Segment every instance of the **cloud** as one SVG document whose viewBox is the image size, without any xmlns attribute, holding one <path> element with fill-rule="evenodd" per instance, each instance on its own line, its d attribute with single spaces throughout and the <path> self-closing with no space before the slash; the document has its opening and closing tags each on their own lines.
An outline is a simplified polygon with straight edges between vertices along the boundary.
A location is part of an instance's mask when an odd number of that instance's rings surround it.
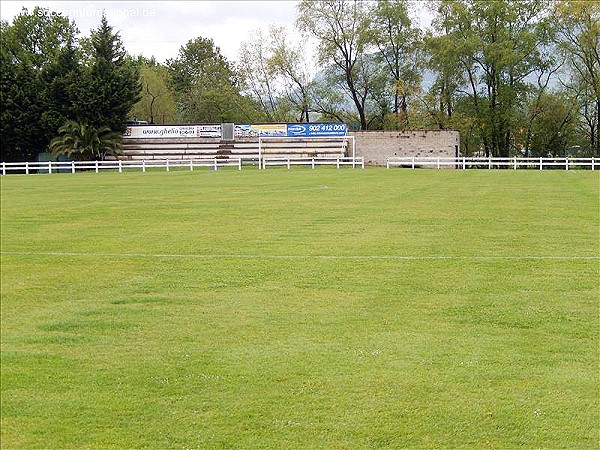
<svg viewBox="0 0 600 450">
<path fill-rule="evenodd" d="M 120 34 L 127 51 L 133 55 L 155 56 L 158 61 L 176 57 L 180 47 L 190 40 L 200 36 L 207 38 L 211 38 L 229 60 L 236 60 L 240 43 L 250 36 L 251 31 L 261 28 L 265 29 L 271 24 L 275 23 L 287 26 L 292 31 L 295 18 L 297 1 L 101 1 L 92 2 L 72 1 L 4 1 L 2 5 L 1 16 L 3 20 L 11 20 L 25 6 L 31 11 L 36 5 L 63 14 L 74 20 L 82 36 L 88 36 L 91 30 L 98 26 L 102 12 L 106 13 L 109 24 Z"/>
<path fill-rule="evenodd" d="M 68 16 L 75 22 L 82 36 L 89 36 L 90 30 L 98 27 L 102 13 L 106 13 L 109 24 L 120 34 L 126 49 L 131 55 L 153 56 L 160 62 L 176 57 L 181 46 L 185 45 L 188 41 L 197 37 L 211 38 L 224 56 L 231 61 L 237 60 L 240 43 L 249 40 L 252 32 L 260 28 L 266 32 L 270 24 L 285 25 L 291 38 L 299 33 L 294 29 L 298 1 L 287 0 L 271 1 L 73 1 L 8 1 L 4 0 L 0 9 L 0 18 L 10 21 L 20 12 L 23 5 L 31 11 L 36 5 Z M 432 15 L 423 2 L 414 2 L 412 10 L 422 27 L 430 23 Z"/>
</svg>

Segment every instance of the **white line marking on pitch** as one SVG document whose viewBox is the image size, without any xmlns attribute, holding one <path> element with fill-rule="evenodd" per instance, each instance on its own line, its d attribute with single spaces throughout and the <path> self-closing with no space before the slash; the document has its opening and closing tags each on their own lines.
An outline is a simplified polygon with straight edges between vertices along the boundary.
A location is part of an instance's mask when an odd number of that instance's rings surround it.
<svg viewBox="0 0 600 450">
<path fill-rule="evenodd" d="M 329 186 L 325 185 L 317 185 L 317 186 L 302 188 L 273 189 L 261 190 L 260 189 L 248 191 L 235 191 L 237 190 L 227 191 L 233 194 L 248 194 L 267 193 L 271 193 L 294 192 L 302 192 L 309 191 L 322 190 L 329 189 Z"/>
<path fill-rule="evenodd" d="M 368 255 L 270 255 L 248 254 L 182 254 L 118 253 L 72 252 L 39 252 L 17 251 L 1 251 L 0 254 L 5 255 L 81 257 L 109 257 L 132 258 L 162 258 L 185 259 L 285 259 L 293 260 L 308 259 L 335 260 L 405 260 L 409 261 L 428 260 L 600 260 L 600 256 L 554 256 L 550 255 L 496 256 L 442 255 Z"/>
</svg>

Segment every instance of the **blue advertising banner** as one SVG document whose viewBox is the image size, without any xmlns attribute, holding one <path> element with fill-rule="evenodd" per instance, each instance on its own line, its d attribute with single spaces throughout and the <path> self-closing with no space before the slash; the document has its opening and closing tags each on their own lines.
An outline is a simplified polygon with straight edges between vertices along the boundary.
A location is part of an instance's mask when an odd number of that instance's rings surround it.
<svg viewBox="0 0 600 450">
<path fill-rule="evenodd" d="M 340 136 L 345 136 L 347 133 L 347 128 L 345 123 L 305 123 L 302 124 L 299 123 L 295 124 L 287 124 L 286 129 L 287 133 L 287 137 L 324 137 L 331 136 L 335 137 Z"/>
</svg>

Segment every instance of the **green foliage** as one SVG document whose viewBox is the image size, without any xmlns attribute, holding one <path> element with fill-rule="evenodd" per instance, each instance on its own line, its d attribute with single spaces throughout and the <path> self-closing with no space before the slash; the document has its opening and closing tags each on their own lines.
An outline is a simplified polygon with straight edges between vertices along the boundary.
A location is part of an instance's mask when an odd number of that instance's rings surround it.
<svg viewBox="0 0 600 450">
<path fill-rule="evenodd" d="M 112 131 L 110 127 L 104 126 L 97 128 L 92 125 L 71 121 L 67 121 L 59 130 L 59 136 L 55 137 L 50 143 L 49 150 L 55 155 L 63 155 L 81 160 L 104 160 L 106 156 L 110 155 L 115 156 L 122 153 L 122 133 Z"/>
<path fill-rule="evenodd" d="M 318 59 L 327 75 L 326 80 L 332 81 L 340 88 L 344 90 L 354 106 L 360 122 L 360 128 L 365 131 L 368 126 L 366 108 L 373 81 L 374 68 L 366 54 L 369 24 L 367 3 L 361 0 L 349 2 L 342 0 L 324 0 L 320 1 L 304 0 L 298 4 L 298 15 L 297 22 L 300 30 L 310 34 L 318 40 Z M 329 115 L 332 111 L 319 111 Z"/>
<path fill-rule="evenodd" d="M 72 41 L 68 41 L 55 60 L 47 64 L 41 72 L 40 77 L 44 87 L 40 98 L 45 108 L 41 114 L 40 121 L 46 132 L 44 138 L 46 142 L 56 135 L 57 130 L 68 120 L 81 117 L 82 113 L 82 108 L 79 98 L 79 87 L 83 77 L 80 53 Z"/>
<path fill-rule="evenodd" d="M 31 13 L 24 9 L 10 25 L 4 21 L 0 27 L 2 72 L 0 76 L 2 151 L 2 160 L 34 160 L 37 154 L 46 150 L 51 140 L 66 121 L 78 121 L 100 129 L 106 126 L 116 132 L 122 132 L 133 104 L 137 102 L 140 88 L 137 67 L 126 55 L 118 34 L 113 33 L 104 16 L 99 28 L 92 33 L 87 45 L 81 46 L 76 40 L 77 31 L 73 23 L 60 14 L 36 7 Z M 89 54 L 84 54 L 83 49 L 89 50 Z"/>
<path fill-rule="evenodd" d="M 0 75 L 0 95 L 2 106 L 0 113 L 1 141 L 2 161 L 33 160 L 38 153 L 44 150 L 53 134 L 70 113 L 72 99 L 66 91 L 69 78 L 72 76 L 70 58 L 76 56 L 70 55 L 77 30 L 65 17 L 42 8 L 36 7 L 31 13 L 25 9 L 16 17 L 11 25 L 5 22 L 0 23 L 0 57 L 2 69 Z"/>
<path fill-rule="evenodd" d="M 234 71 L 227 60 L 220 54 L 220 50 L 211 39 L 199 37 L 191 40 L 185 45 L 180 48 L 178 57 L 167 61 L 170 77 L 170 86 L 176 98 L 180 120 L 187 122 L 202 122 L 209 123 L 232 122 L 245 122 L 257 116 L 257 107 L 251 100 L 241 95 Z"/>
<path fill-rule="evenodd" d="M 30 13 L 25 7 L 20 14 L 16 16 L 11 25 L 5 27 L 6 36 L 3 43 L 4 50 L 9 52 L 16 61 L 29 64 L 35 69 L 39 69 L 56 61 L 61 51 L 67 43 L 72 43 L 78 31 L 75 26 L 74 22 L 70 22 L 68 18 L 59 13 L 53 12 L 47 9 L 36 6 Z"/>
<path fill-rule="evenodd" d="M 266 36 L 261 29 L 253 31 L 249 39 L 241 43 L 238 61 L 236 65 L 242 92 L 246 93 L 259 104 L 266 121 L 285 122 L 310 122 L 310 112 L 314 110 L 313 76 L 304 57 L 305 48 L 302 43 L 293 42 L 283 27 L 271 25 Z"/>
<path fill-rule="evenodd" d="M 554 12 L 558 21 L 559 41 L 559 47 L 568 62 L 570 80 L 567 84 L 572 94 L 579 101 L 580 115 L 580 125 L 587 138 L 587 142 L 595 155 L 600 156 L 600 2 L 564 1 L 556 2 Z"/>
<path fill-rule="evenodd" d="M 408 111 L 409 103 L 421 90 L 422 76 L 425 62 L 422 51 L 422 32 L 417 28 L 412 26 L 408 11 L 408 2 L 404 0 L 382 0 L 377 2 L 373 12 L 368 33 L 368 39 L 377 49 L 376 62 L 381 65 L 386 75 L 385 79 L 386 91 L 392 92 L 392 112 L 395 116 L 392 121 L 388 122 L 392 129 L 407 129 L 409 125 Z"/>
<path fill-rule="evenodd" d="M 78 89 L 78 101 L 80 108 L 78 119 L 82 122 L 97 127 L 108 126 L 111 130 L 123 132 L 132 108 L 140 99 L 141 86 L 138 67 L 132 59 L 127 57 L 118 33 L 114 33 L 105 16 L 103 16 L 99 28 L 93 31 L 90 39 L 91 51 L 89 57 L 90 65 L 84 69 L 84 77 Z"/>
<path fill-rule="evenodd" d="M 463 1 L 439 1 L 437 27 L 439 38 L 430 38 L 429 52 L 442 52 L 433 56 L 437 66 L 444 68 L 449 64 L 459 68 L 461 75 L 452 77 L 452 72 L 445 72 L 445 78 L 439 79 L 437 87 L 447 89 L 452 81 L 463 80 L 466 86 L 463 92 L 472 104 L 481 138 L 488 153 L 497 156 L 509 156 L 518 111 L 527 92 L 527 77 L 536 72 L 548 69 L 548 61 L 543 54 L 544 46 L 548 45 L 551 32 L 546 4 L 542 1 L 514 2 L 504 1 Z M 446 106 L 450 103 L 445 98 Z"/>
<path fill-rule="evenodd" d="M 2 108 L 0 110 L 1 157 L 3 161 L 32 160 L 38 149 L 44 146 L 43 138 L 39 130 L 39 117 L 42 112 L 37 101 L 36 96 L 40 88 L 36 73 L 29 63 L 14 63 L 2 44 L 0 62 L 2 66 L 0 73 L 0 84 Z M 1 38 L 4 40 L 5 31 L 4 25 Z"/>
<path fill-rule="evenodd" d="M 564 93 L 557 93 L 549 92 L 542 88 L 533 91 L 524 111 L 527 112 L 519 120 L 521 126 L 515 130 L 515 140 L 518 144 L 520 152 L 523 156 L 546 157 L 560 157 L 569 155 L 568 149 L 569 143 L 573 143 L 576 138 L 576 118 L 577 102 Z"/>
<path fill-rule="evenodd" d="M 174 96 L 168 86 L 169 75 L 167 67 L 152 61 L 141 61 L 139 68 L 142 87 L 141 98 L 134 106 L 132 110 L 131 115 L 147 121 L 151 124 L 163 124 L 174 123 L 177 111 L 177 107 Z"/>
<path fill-rule="evenodd" d="M 285 102 L 290 105 L 292 110 L 297 113 L 296 120 L 299 122 L 310 122 L 310 116 L 309 115 L 313 101 L 311 97 L 312 90 L 314 83 L 312 79 L 313 75 L 307 64 L 304 57 L 305 46 L 301 44 L 293 44 L 289 38 L 283 27 L 272 26 L 269 31 L 271 56 L 267 59 L 267 64 L 275 76 L 279 76 L 283 87 L 283 97 Z"/>
<path fill-rule="evenodd" d="M 274 60 L 272 50 L 269 44 L 270 33 L 268 38 L 261 30 L 254 31 L 249 39 L 240 45 L 239 60 L 236 67 L 239 74 L 240 85 L 241 89 L 256 101 L 268 122 L 282 122 L 291 121 L 290 104 L 284 100 L 277 74 L 280 61 Z"/>
</svg>

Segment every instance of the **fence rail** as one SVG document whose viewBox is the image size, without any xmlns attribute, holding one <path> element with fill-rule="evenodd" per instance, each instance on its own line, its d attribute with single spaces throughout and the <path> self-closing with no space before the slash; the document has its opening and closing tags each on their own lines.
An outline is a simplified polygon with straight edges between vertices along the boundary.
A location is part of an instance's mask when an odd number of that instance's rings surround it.
<svg viewBox="0 0 600 450">
<path fill-rule="evenodd" d="M 144 172 L 149 169 L 164 169 L 168 171 L 177 168 L 185 168 L 192 171 L 196 168 L 203 167 L 215 170 L 226 167 L 234 167 L 241 171 L 243 166 L 255 165 L 259 168 L 266 168 L 266 166 L 285 165 L 289 168 L 293 165 L 311 165 L 313 169 L 318 165 L 332 165 L 338 168 L 345 165 L 364 168 L 364 158 L 360 157 L 355 158 L 349 157 L 315 157 L 311 158 L 293 157 L 267 157 L 259 158 L 216 158 L 181 160 L 118 160 L 96 161 L 76 161 L 14 162 L 1 162 L 1 175 L 6 175 L 10 173 L 23 173 L 27 174 L 42 173 L 50 174 L 55 173 L 74 173 L 84 171 L 93 171 L 97 173 L 106 170 L 122 172 L 129 169 L 138 169 Z"/>
<path fill-rule="evenodd" d="M 289 169 L 293 166 L 311 166 L 313 169 L 321 165 L 329 165 L 338 168 L 345 166 L 365 168 L 364 157 L 327 156 L 323 157 L 265 156 L 261 158 L 216 158 L 181 160 L 129 160 L 46 162 L 1 162 L 1 174 L 22 173 L 27 174 L 88 171 L 96 171 L 111 170 L 120 172 L 137 168 L 143 172 L 149 169 L 164 169 L 168 171 L 177 168 L 186 168 L 192 171 L 196 168 L 204 167 L 216 170 L 226 167 L 234 167 L 241 171 L 244 166 L 252 165 L 264 170 L 269 166 L 284 166 Z M 595 170 L 600 167 L 600 158 L 473 158 L 461 157 L 457 158 L 441 157 L 394 157 L 387 159 L 387 168 L 396 167 L 416 168 L 421 167 L 433 168 L 478 169 L 497 169 L 502 168 L 543 170 L 552 168 L 568 170 L 579 169 L 588 169 Z"/>
<path fill-rule="evenodd" d="M 460 157 L 456 158 L 448 157 L 392 157 L 387 159 L 386 167 L 389 168 L 393 166 L 414 168 L 421 167 L 433 167 L 439 169 L 443 167 L 452 167 L 458 169 L 488 169 L 511 168 L 515 170 L 520 168 L 533 169 L 563 168 L 566 170 L 582 168 L 582 169 L 589 168 L 594 171 L 600 164 L 599 158 L 521 158 L 515 157 L 511 158 L 483 157 Z"/>
<path fill-rule="evenodd" d="M 336 166 L 336 168 L 346 165 L 355 168 L 358 166 L 364 169 L 364 157 L 335 157 L 331 156 L 327 157 L 282 157 L 278 156 L 270 157 L 262 157 L 262 167 L 264 170 L 268 166 L 286 166 L 289 170 L 292 165 L 310 165 L 313 169 L 318 165 L 329 165 Z"/>
</svg>

